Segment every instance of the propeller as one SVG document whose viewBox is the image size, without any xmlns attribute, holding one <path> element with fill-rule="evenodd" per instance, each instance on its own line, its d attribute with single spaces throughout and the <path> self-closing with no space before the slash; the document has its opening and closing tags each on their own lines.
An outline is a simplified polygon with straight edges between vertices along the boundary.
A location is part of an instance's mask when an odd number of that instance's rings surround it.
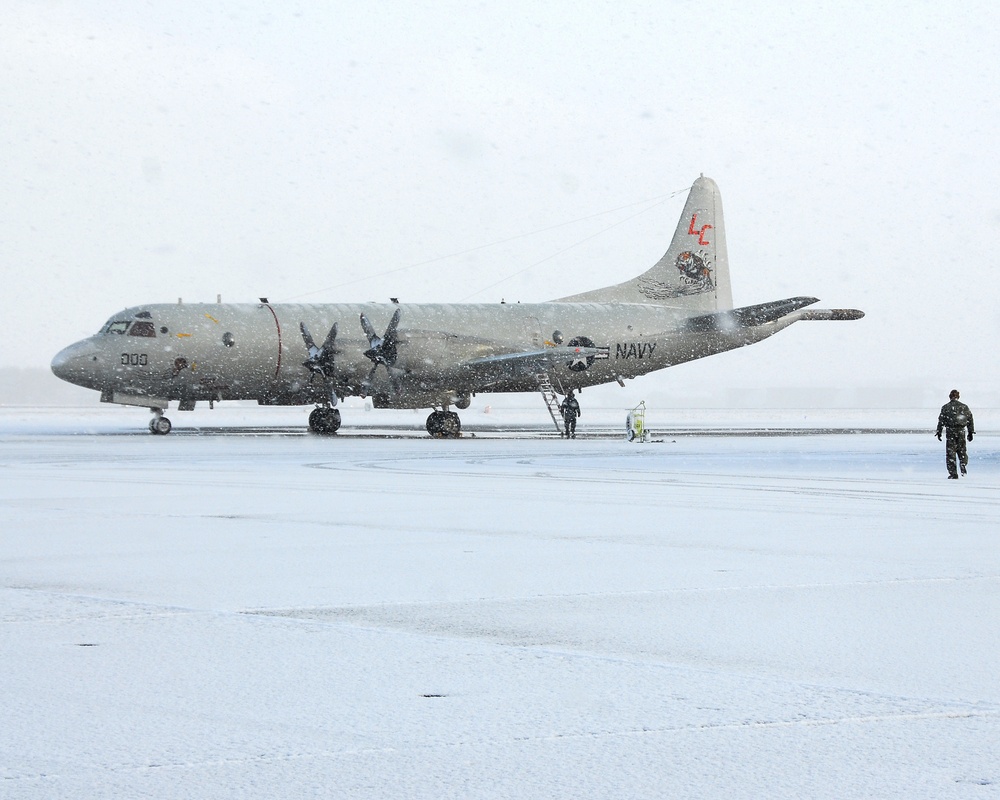
<svg viewBox="0 0 1000 800">
<path fill-rule="evenodd" d="M 393 368 L 397 358 L 397 328 L 401 315 L 401 309 L 397 309 L 393 315 L 384 333 L 380 338 L 371 323 L 363 313 L 360 314 L 360 321 L 369 343 L 369 348 L 363 355 L 373 362 L 373 366 L 364 384 L 365 390 L 370 389 L 373 379 L 380 364 L 385 366 L 394 390 L 398 392 L 397 376 Z"/>
<path fill-rule="evenodd" d="M 331 396 L 331 404 L 335 406 L 338 399 L 334 388 L 335 370 L 335 342 L 338 328 L 337 323 L 333 324 L 322 346 L 317 347 L 307 327 L 304 322 L 300 322 L 300 330 L 307 349 L 308 357 L 302 364 L 315 376 L 319 375 L 326 384 Z"/>
</svg>

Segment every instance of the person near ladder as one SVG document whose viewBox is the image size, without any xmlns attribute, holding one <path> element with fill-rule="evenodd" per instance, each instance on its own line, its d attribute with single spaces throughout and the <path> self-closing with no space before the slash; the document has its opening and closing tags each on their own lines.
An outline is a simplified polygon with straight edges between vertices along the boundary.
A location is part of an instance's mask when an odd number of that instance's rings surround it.
<svg viewBox="0 0 1000 800">
<path fill-rule="evenodd" d="M 582 414 L 579 402 L 577 400 L 572 389 L 570 389 L 560 405 L 559 409 L 563 417 L 565 429 L 565 438 L 575 438 L 576 420 Z"/>
</svg>

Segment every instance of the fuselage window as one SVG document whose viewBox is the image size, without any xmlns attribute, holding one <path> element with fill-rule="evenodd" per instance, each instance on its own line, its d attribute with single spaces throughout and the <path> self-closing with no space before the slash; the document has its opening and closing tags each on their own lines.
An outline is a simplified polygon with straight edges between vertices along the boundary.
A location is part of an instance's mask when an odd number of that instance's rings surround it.
<svg viewBox="0 0 1000 800">
<path fill-rule="evenodd" d="M 125 334 L 131 323 L 128 321 L 113 321 L 108 324 L 105 330 L 105 333 L 111 333 L 120 335 Z"/>
<path fill-rule="evenodd" d="M 150 337 L 155 338 L 156 335 L 155 328 L 152 322 L 144 321 L 137 321 L 132 324 L 127 335 L 131 336 Z"/>
</svg>

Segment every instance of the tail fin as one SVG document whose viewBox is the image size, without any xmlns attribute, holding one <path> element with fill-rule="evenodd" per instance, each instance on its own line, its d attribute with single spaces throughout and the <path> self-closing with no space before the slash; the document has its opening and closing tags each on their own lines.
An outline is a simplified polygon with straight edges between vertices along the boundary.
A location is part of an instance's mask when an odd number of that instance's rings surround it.
<svg viewBox="0 0 1000 800">
<path fill-rule="evenodd" d="M 718 187 L 712 179 L 701 176 L 693 184 L 669 248 L 662 258 L 650 269 L 633 279 L 616 285 L 560 299 L 565 302 L 637 303 L 672 306 L 709 312 L 733 308 L 721 197 Z"/>
</svg>

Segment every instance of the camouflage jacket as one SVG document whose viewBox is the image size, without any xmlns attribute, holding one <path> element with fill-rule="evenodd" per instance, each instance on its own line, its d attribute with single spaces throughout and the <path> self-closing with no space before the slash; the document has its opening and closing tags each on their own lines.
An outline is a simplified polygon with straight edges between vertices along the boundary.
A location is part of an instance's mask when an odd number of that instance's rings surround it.
<svg viewBox="0 0 1000 800">
<path fill-rule="evenodd" d="M 567 416 L 575 417 L 582 416 L 581 408 L 575 397 L 571 398 L 567 397 L 561 402 L 560 409 L 564 417 Z"/>
<path fill-rule="evenodd" d="M 972 413 L 967 405 L 957 400 L 952 400 L 942 407 L 939 415 L 937 427 L 937 434 L 941 433 L 943 428 L 959 430 L 967 426 L 969 433 L 974 433 L 974 422 Z"/>
</svg>

